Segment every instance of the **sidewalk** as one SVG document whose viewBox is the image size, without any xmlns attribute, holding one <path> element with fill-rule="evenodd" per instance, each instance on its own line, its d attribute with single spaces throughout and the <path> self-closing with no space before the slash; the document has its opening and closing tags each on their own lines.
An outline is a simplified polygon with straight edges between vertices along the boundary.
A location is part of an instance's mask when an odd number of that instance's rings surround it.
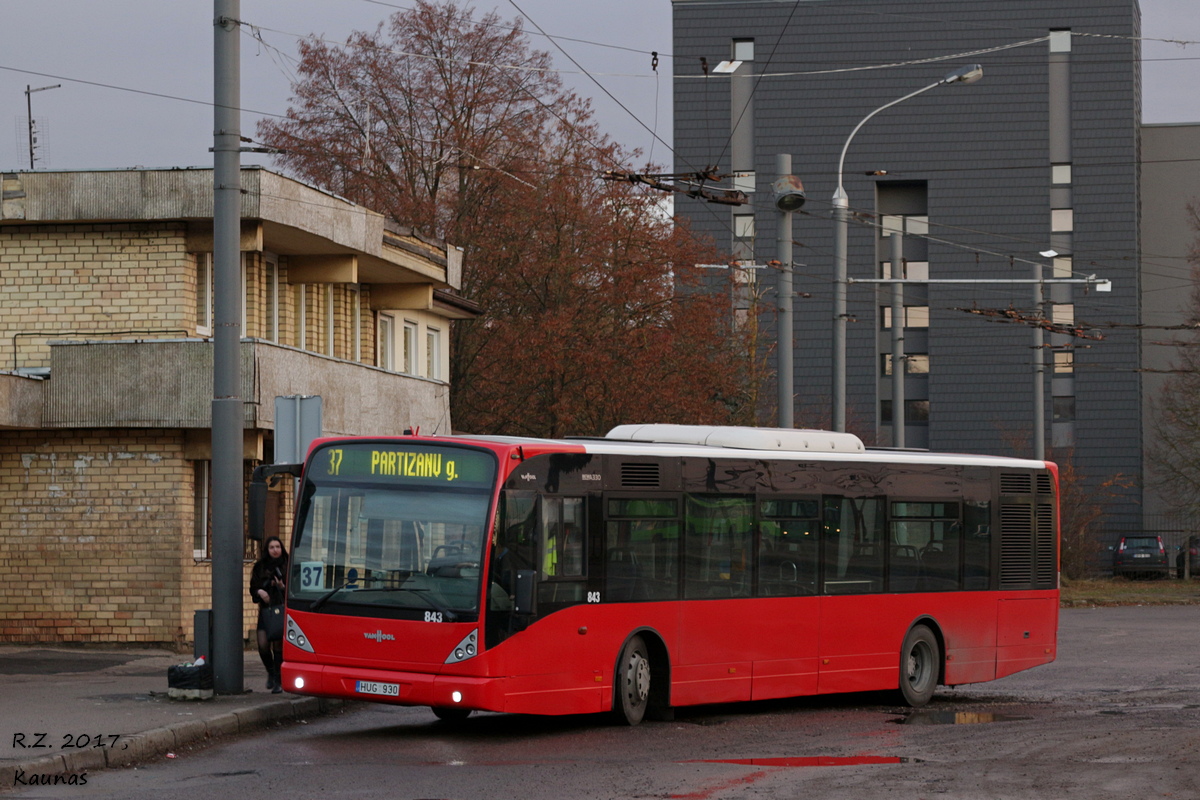
<svg viewBox="0 0 1200 800">
<path fill-rule="evenodd" d="M 167 667 L 190 660 L 190 656 L 165 650 L 133 649 L 74 649 L 50 646 L 0 646 L 0 792 L 10 789 L 17 773 L 64 775 L 128 765 L 166 754 L 193 743 L 259 729 L 277 721 L 309 718 L 343 706 L 341 702 L 265 691 L 265 673 L 256 653 L 245 653 L 244 685 L 253 691 L 238 695 L 218 695 L 208 700 L 175 700 L 168 697 Z"/>
</svg>

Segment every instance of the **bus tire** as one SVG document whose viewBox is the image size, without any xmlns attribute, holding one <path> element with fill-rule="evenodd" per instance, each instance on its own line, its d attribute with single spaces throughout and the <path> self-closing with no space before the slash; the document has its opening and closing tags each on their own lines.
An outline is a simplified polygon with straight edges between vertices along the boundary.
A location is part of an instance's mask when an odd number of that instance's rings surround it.
<svg viewBox="0 0 1200 800">
<path fill-rule="evenodd" d="M 900 693 L 904 702 L 914 708 L 919 708 L 927 704 L 933 695 L 938 683 L 940 668 L 940 648 L 936 639 L 931 630 L 922 624 L 912 628 L 905 637 L 900 654 Z"/>
<path fill-rule="evenodd" d="M 457 723 L 466 720 L 471 714 L 473 710 L 459 707 L 431 707 L 432 712 L 439 720 L 449 723 Z"/>
<path fill-rule="evenodd" d="M 638 725 L 644 717 L 649 703 L 651 686 L 651 666 L 646 646 L 641 636 L 634 636 L 628 641 L 623 649 L 619 660 L 616 681 L 618 720 L 630 726 Z"/>
</svg>

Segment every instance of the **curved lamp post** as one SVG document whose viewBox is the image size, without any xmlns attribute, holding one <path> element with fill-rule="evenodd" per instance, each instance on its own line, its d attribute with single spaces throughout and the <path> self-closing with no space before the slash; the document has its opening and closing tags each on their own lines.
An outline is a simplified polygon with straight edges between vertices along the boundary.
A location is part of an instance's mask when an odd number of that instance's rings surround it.
<svg viewBox="0 0 1200 800">
<path fill-rule="evenodd" d="M 950 72 L 938 81 L 877 108 L 859 122 L 846 140 L 839 158 L 837 176 L 837 188 L 833 197 L 833 213 L 835 225 L 834 259 L 833 370 L 833 426 L 835 431 L 844 432 L 846 427 L 846 304 L 847 280 L 848 199 L 843 186 L 843 168 L 845 156 L 851 141 L 865 123 L 880 112 L 923 93 L 944 85 L 956 83 L 973 83 L 983 76 L 983 68 L 975 63 Z M 892 325 L 903 324 L 901 320 L 893 319 Z"/>
</svg>

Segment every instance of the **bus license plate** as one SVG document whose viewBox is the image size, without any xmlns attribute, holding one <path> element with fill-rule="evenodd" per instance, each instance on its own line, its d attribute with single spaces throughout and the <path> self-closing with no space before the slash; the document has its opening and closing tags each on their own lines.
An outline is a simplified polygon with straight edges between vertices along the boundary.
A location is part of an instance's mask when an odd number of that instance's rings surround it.
<svg viewBox="0 0 1200 800">
<path fill-rule="evenodd" d="M 398 697 L 400 692 L 400 688 L 398 684 L 373 682 L 367 681 L 356 681 L 356 692 L 360 693 Z"/>
</svg>

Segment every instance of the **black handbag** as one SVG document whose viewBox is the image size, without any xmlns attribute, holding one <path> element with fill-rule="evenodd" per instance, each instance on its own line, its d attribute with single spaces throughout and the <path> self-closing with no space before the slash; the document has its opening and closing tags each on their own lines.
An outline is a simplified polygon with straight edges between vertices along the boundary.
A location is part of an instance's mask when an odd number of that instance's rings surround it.
<svg viewBox="0 0 1200 800">
<path fill-rule="evenodd" d="M 283 640 L 285 610 L 283 604 L 278 605 L 271 605 L 262 609 L 263 621 L 263 627 L 267 634 L 268 641 L 279 641 Z"/>
</svg>

